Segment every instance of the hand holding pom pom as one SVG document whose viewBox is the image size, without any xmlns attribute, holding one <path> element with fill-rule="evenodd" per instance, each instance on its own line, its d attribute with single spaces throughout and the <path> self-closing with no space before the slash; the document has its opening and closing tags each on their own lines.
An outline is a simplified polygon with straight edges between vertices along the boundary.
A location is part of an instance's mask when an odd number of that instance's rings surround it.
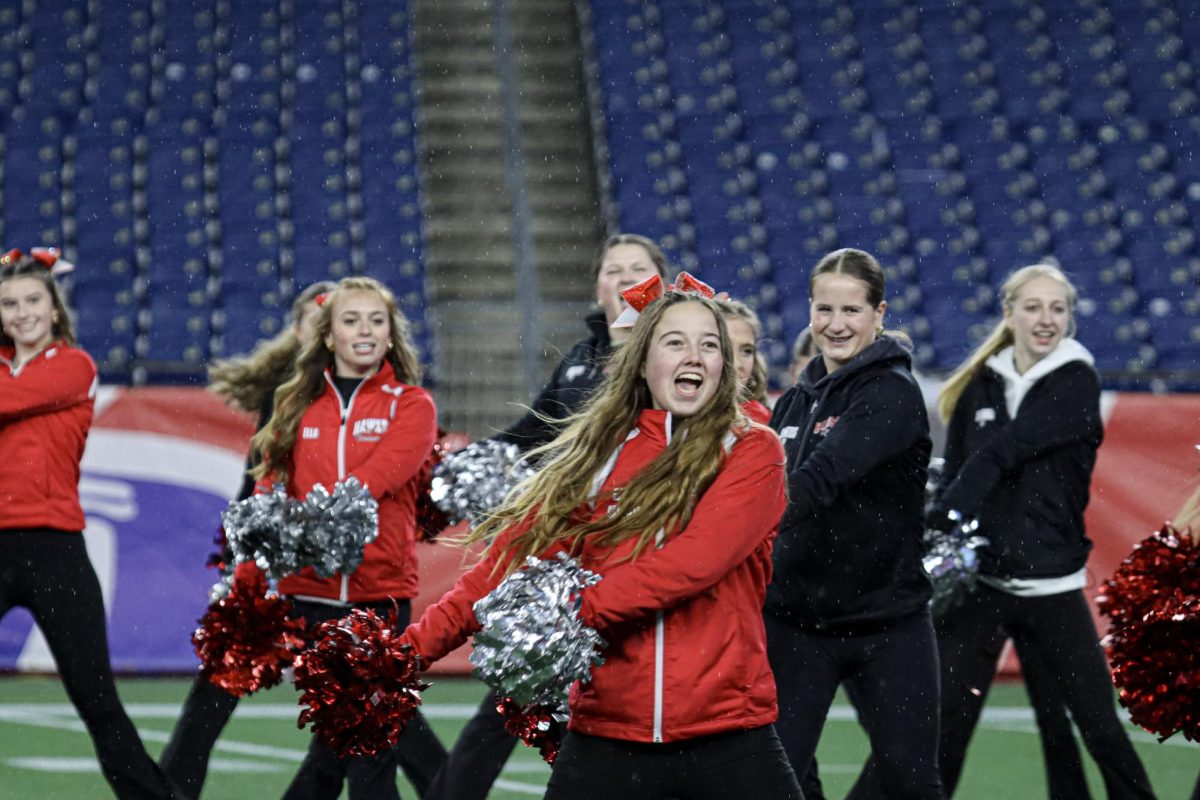
<svg viewBox="0 0 1200 800">
<path fill-rule="evenodd" d="M 241 501 L 231 501 L 221 516 L 227 544 L 236 562 L 253 561 L 272 578 L 279 578 L 298 571 L 302 565 L 297 549 L 302 532 L 295 526 L 293 516 L 295 501 L 288 497 L 283 485 L 276 485 L 271 492 L 254 495 Z"/>
<path fill-rule="evenodd" d="M 979 523 L 975 520 L 966 523 L 958 512 L 953 511 L 943 515 L 938 525 L 929 527 L 925 535 L 926 552 L 922 560 L 923 566 L 933 585 L 933 594 L 931 602 L 933 616 L 939 616 L 949 609 L 962 592 L 973 589 L 979 570 L 978 550 L 988 544 L 987 538 L 975 533 Z"/>
<path fill-rule="evenodd" d="M 290 618 L 291 603 L 284 598 L 268 594 L 267 577 L 252 562 L 239 565 L 230 582 L 228 594 L 213 603 L 200 621 L 201 625 L 191 637 L 203 672 L 213 684 L 237 697 L 279 684 L 284 669 L 303 645 L 306 626 L 302 620 Z"/>
<path fill-rule="evenodd" d="M 372 755 L 394 746 L 408 721 L 415 715 L 421 702 L 420 692 L 429 686 L 419 680 L 419 657 L 396 629 L 395 611 L 385 619 L 374 612 L 356 609 L 343 618 L 323 623 L 317 628 L 314 643 L 296 657 L 294 664 L 297 690 L 302 691 L 301 704 L 309 706 L 301 711 L 298 722 L 300 728 L 311 723 L 314 733 L 341 757 Z"/>
<path fill-rule="evenodd" d="M 564 708 L 568 689 L 575 681 L 589 681 L 593 665 L 604 663 L 598 649 L 606 644 L 596 631 L 583 623 L 579 616 L 581 590 L 598 582 L 599 576 L 580 567 L 577 561 L 559 553 L 558 559 L 546 560 L 528 557 L 525 568 L 508 576 L 496 589 L 475 604 L 474 613 L 482 628 L 474 637 L 474 648 L 470 658 L 476 676 L 497 690 L 500 695 L 523 707 L 541 704 L 557 709 Z"/>
<path fill-rule="evenodd" d="M 378 504 L 357 478 L 352 476 L 334 485 L 332 493 L 318 482 L 302 503 L 288 497 L 282 486 L 276 486 L 272 491 L 231 503 L 222 514 L 227 543 L 236 562 L 253 561 L 272 578 L 281 578 L 311 566 L 320 577 L 353 573 L 362 562 L 364 547 L 378 536 Z"/>
<path fill-rule="evenodd" d="M 353 573 L 362 562 L 364 547 L 375 540 L 378 534 L 378 504 L 358 479 L 352 476 L 335 484 L 332 493 L 319 483 L 312 488 L 303 502 L 294 509 L 294 520 L 303 532 L 298 545 L 298 559 L 303 566 L 311 566 L 320 577 L 329 577 L 337 573 Z"/>
</svg>

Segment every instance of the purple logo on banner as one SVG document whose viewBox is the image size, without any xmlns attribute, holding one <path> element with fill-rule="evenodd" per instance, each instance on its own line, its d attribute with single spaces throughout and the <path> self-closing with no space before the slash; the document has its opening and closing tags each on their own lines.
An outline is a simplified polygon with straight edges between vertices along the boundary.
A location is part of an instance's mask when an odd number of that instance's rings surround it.
<svg viewBox="0 0 1200 800">
<path fill-rule="evenodd" d="M 105 598 L 112 663 L 116 671 L 191 671 L 198 665 L 189 641 L 197 619 L 204 611 L 216 573 L 204 567 L 219 526 L 219 513 L 241 485 L 244 455 L 209 443 L 149 432 L 93 427 L 83 461 L 80 494 L 87 520 L 85 540 Z M 0 623 L 0 670 L 53 671 L 55 665 L 42 635 L 25 609 L 13 609 Z"/>
</svg>

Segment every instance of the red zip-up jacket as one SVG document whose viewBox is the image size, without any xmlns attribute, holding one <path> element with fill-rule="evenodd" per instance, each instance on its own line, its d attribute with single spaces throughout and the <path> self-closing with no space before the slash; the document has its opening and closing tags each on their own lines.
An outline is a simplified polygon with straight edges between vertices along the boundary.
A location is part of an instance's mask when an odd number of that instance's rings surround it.
<svg viewBox="0 0 1200 800">
<path fill-rule="evenodd" d="M 424 389 L 399 382 L 386 363 L 382 370 L 362 381 L 344 406 L 328 372 L 325 390 L 303 414 L 291 454 L 287 493 L 302 500 L 318 482 L 331 491 L 336 483 L 352 475 L 360 480 L 379 503 L 379 533 L 377 539 L 365 547 L 363 562 L 353 574 L 320 578 L 309 568 L 279 581 L 280 593 L 352 603 L 416 596 L 418 580 L 414 542 L 416 537 L 415 508 L 418 488 L 414 479 L 431 454 L 436 437 L 436 412 L 432 398 Z M 258 485 L 259 492 L 269 488 L 272 479 L 269 475 Z"/>
<path fill-rule="evenodd" d="M 589 734 L 638 742 L 669 742 L 768 724 L 777 718 L 776 688 L 767 659 L 762 607 L 771 571 L 771 551 L 777 525 L 786 505 L 785 453 L 773 431 L 755 425 L 738 435 L 716 479 L 700 499 L 688 526 L 633 561 L 622 561 L 634 547 L 632 539 L 610 549 L 585 541 L 579 554 L 582 565 L 604 576 L 598 584 L 583 591 L 581 617 L 605 638 L 604 663 L 594 669 L 592 682 L 572 688 L 570 729 Z M 505 569 L 493 570 L 504 544 L 524 529 L 520 524 L 503 533 L 481 562 L 462 576 L 455 587 L 405 632 L 409 642 L 429 661 L 443 657 L 480 628 L 471 606 L 498 585 Z M 666 411 L 644 410 L 602 487 L 602 492 L 624 486 L 666 448 L 671 421 Z M 584 509 L 593 519 L 606 514 L 606 507 Z M 561 545 L 542 555 L 551 558 Z"/>
<path fill-rule="evenodd" d="M 57 341 L 17 368 L 12 365 L 16 353 L 12 346 L 0 347 L 0 529 L 50 528 L 67 531 L 81 531 L 86 525 L 78 494 L 80 464 L 92 419 L 98 372 L 87 352 Z"/>
</svg>

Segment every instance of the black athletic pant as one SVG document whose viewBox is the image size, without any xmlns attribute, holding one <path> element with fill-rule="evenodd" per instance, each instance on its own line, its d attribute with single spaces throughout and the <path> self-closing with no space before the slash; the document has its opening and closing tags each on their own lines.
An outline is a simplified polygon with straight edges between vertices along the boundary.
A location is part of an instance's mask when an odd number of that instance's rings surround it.
<svg viewBox="0 0 1200 800">
<path fill-rule="evenodd" d="M 778 688 L 780 715 L 776 728 L 792 766 L 806 771 L 812 761 L 831 703 L 840 683 L 851 686 L 857 700 L 860 719 L 867 732 L 886 797 L 940 800 L 943 796 L 937 769 L 938 718 L 939 701 L 937 655 L 929 613 L 925 612 L 850 632 L 829 633 L 799 628 L 768 613 L 764 615 L 770 662 Z"/>
<path fill-rule="evenodd" d="M 544 798 L 548 800 L 734 800 L 803 800 L 803 795 L 772 725 L 663 744 L 643 743 L 597 737 L 573 732 L 567 733 L 555 761 Z"/>
<path fill-rule="evenodd" d="M 823 786 L 820 780 L 818 760 L 814 757 L 808 768 L 802 773 L 797 773 L 806 800 L 826 800 Z M 855 711 L 858 715 L 859 702 L 851 685 L 842 686 L 846 691 L 847 697 Z"/>
<path fill-rule="evenodd" d="M 214 685 L 204 675 L 198 675 L 192 685 L 170 738 L 160 756 L 160 766 L 171 781 L 191 798 L 198 798 L 205 783 L 210 756 L 217 740 L 236 707 L 239 699 Z"/>
<path fill-rule="evenodd" d="M 1052 800 L 1091 800 L 1081 757 L 1063 701 L 1064 694 L 1058 685 L 1058 681 L 1035 650 L 1031 649 L 1023 634 L 1019 633 L 1012 639 L 1022 666 L 1022 673 L 1039 730 L 1047 778 L 1048 797 Z M 868 761 L 850 794 L 855 800 L 872 800 L 883 797 L 880 787 L 873 757 Z M 808 782 L 802 782 L 807 797 L 811 800 Z"/>
<path fill-rule="evenodd" d="M 1028 640 L 1024 632 L 1018 631 L 1012 636 L 1024 682 L 1039 732 L 1047 780 L 1048 796 L 1054 800 L 1091 800 L 1080 752 L 1064 702 L 1065 693 L 1054 671 L 1042 657 L 1039 649 Z"/>
<path fill-rule="evenodd" d="M 404 761 L 420 774 L 418 780 L 426 785 L 445 760 L 445 749 L 429 727 L 423 716 L 418 713 L 408 724 L 398 743 L 397 747 L 374 756 L 340 757 L 315 736 L 311 739 L 308 752 L 296 775 L 283 796 L 284 800 L 337 800 L 345 783 L 350 800 L 367 800 L 400 798 L 396 783 L 396 769 L 400 751 L 404 752 Z M 294 600 L 295 611 L 311 626 L 347 615 L 350 609 L 326 604 Z M 385 616 L 396 606 L 398 629 L 402 631 L 408 626 L 411 615 L 411 606 L 408 600 L 388 601 L 355 604 L 354 608 L 371 610 Z"/>
<path fill-rule="evenodd" d="M 423 800 L 485 800 L 519 740 L 505 730 L 503 716 L 497 712 L 495 694 L 489 690 L 475 714 L 466 724 L 427 791 L 422 794 Z"/>
<path fill-rule="evenodd" d="M 1022 658 L 1037 659 L 1038 667 L 1054 682 L 1046 684 L 1062 692 L 1062 698 L 1102 776 L 1110 800 L 1154 797 L 1145 771 L 1116 713 L 1110 674 L 1083 592 L 1077 590 L 1043 597 L 1018 597 L 981 585 L 937 622 L 943 693 L 941 721 L 940 766 L 946 789 L 952 793 L 959 780 L 966 750 L 984 704 L 1004 642 L 1010 636 L 1019 638 Z"/>
<path fill-rule="evenodd" d="M 0 530 L 0 619 L 15 605 L 27 608 L 44 634 L 65 689 L 92 738 L 103 775 L 119 799 L 173 798 L 164 776 L 146 752 L 137 731 L 121 705 L 112 675 L 101 589 L 80 533 L 44 530 Z"/>
</svg>

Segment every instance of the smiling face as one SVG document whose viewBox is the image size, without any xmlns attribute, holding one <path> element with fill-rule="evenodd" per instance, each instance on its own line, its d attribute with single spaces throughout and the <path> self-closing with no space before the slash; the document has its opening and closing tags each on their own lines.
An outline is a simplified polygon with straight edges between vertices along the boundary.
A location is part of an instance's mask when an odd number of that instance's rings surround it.
<svg viewBox="0 0 1200 800">
<path fill-rule="evenodd" d="M 867 284 L 859 279 L 840 273 L 827 273 L 818 276 L 812 283 L 811 298 L 811 324 L 814 340 L 825 361 L 827 372 L 831 373 L 842 366 L 876 340 L 886 309 L 886 301 L 874 307 L 869 304 Z"/>
<path fill-rule="evenodd" d="M 1068 288 L 1061 282 L 1050 277 L 1042 276 L 1031 279 L 1018 290 L 1010 306 L 1005 307 L 1005 323 L 1012 333 L 1014 341 L 1014 366 L 1022 374 L 1053 351 L 1066 335 L 1070 327 L 1072 314 Z"/>
<path fill-rule="evenodd" d="M 655 264 L 646 248 L 638 244 L 625 243 L 612 246 L 604 254 L 597 277 L 596 290 L 596 299 L 603 310 L 607 321 L 610 325 L 620 314 L 625 307 L 625 302 L 620 292 L 658 273 Z"/>
<path fill-rule="evenodd" d="M 650 344 L 641 373 L 649 388 L 654 408 L 668 411 L 677 417 L 689 417 L 702 410 L 714 396 L 719 386 L 724 363 L 718 322 L 712 311 L 697 302 L 681 302 L 666 309 L 651 336 Z"/>
<path fill-rule="evenodd" d="M 753 328 L 748 321 L 740 317 L 727 317 L 726 322 L 729 335 L 733 346 L 734 364 L 740 387 L 745 388 L 751 383 L 755 363 L 755 357 L 757 353 L 757 346 Z"/>
<path fill-rule="evenodd" d="M 44 282 L 35 277 L 19 276 L 0 283 L 0 324 L 5 334 L 13 340 L 18 360 L 22 360 L 38 352 L 51 342 L 57 313 L 51 295 Z"/>
<path fill-rule="evenodd" d="M 330 301 L 334 303 L 331 313 L 331 330 L 324 342 L 334 352 L 335 372 L 336 377 L 364 377 L 375 372 L 387 353 L 391 335 L 391 328 L 388 306 L 377 292 L 366 290 L 349 290 L 335 293 Z"/>
</svg>

